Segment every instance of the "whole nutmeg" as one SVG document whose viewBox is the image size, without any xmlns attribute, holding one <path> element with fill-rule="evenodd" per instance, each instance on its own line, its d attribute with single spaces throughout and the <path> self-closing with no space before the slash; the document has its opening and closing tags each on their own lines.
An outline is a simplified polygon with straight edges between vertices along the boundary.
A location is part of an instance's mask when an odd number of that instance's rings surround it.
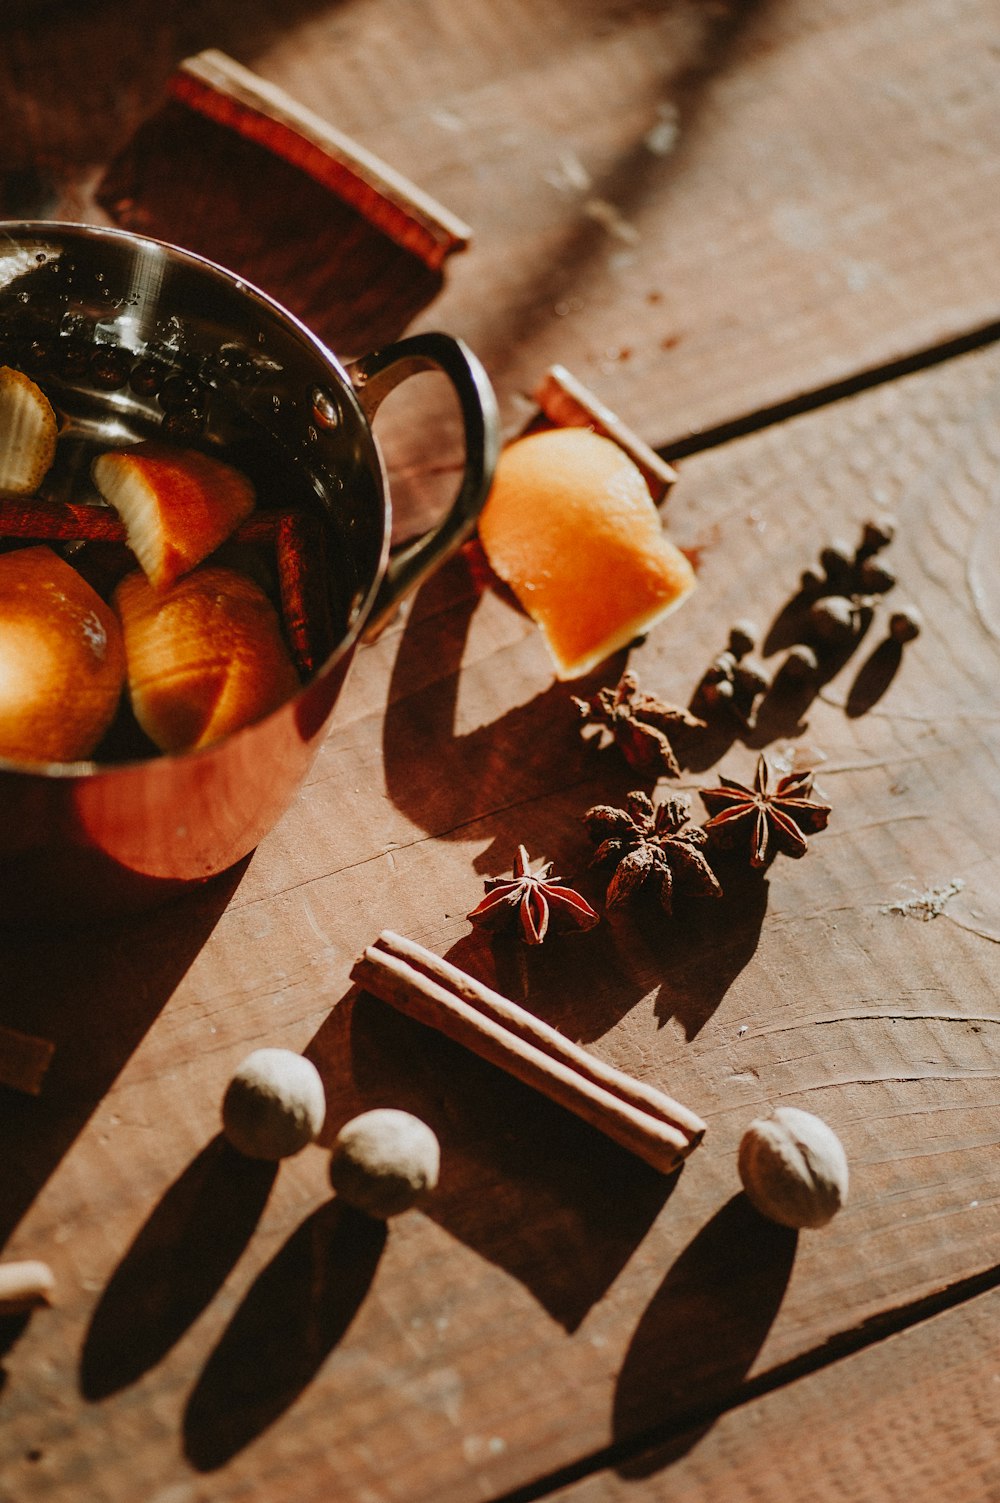
<svg viewBox="0 0 1000 1503">
<path fill-rule="evenodd" d="M 793 1107 L 779 1107 L 767 1118 L 753 1121 L 745 1132 L 739 1147 L 738 1169 L 747 1197 L 760 1213 L 779 1224 L 794 1228 L 817 1228 L 827 1224 L 846 1201 L 849 1175 L 846 1156 L 839 1138 L 823 1120 L 812 1114 Z"/>
<path fill-rule="evenodd" d="M 374 1217 L 386 1219 L 410 1208 L 425 1194 L 437 1186 L 441 1153 L 437 1137 L 428 1125 L 408 1112 L 390 1108 L 378 1108 L 363 1113 L 344 1124 L 334 1141 L 330 1167 L 330 1181 L 336 1193 L 348 1203 Z"/>
<path fill-rule="evenodd" d="M 247 1157 L 273 1161 L 295 1154 L 317 1137 L 323 1125 L 326 1106 L 324 1086 L 316 1067 L 302 1055 L 282 1048 L 262 1048 L 251 1053 L 238 1068 L 227 1087 L 222 1106 L 223 1131 L 230 1144 Z"/>
</svg>

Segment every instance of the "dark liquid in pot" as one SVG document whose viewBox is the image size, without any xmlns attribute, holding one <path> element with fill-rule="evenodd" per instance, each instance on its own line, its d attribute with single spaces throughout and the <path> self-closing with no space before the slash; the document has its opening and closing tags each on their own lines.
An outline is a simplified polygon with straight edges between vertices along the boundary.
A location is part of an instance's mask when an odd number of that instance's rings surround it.
<svg viewBox="0 0 1000 1503">
<path fill-rule="evenodd" d="M 152 438 L 212 454 L 243 472 L 255 486 L 257 512 L 294 507 L 323 520 L 326 562 L 323 584 L 325 627 L 332 648 L 345 634 L 362 589 L 345 542 L 339 538 L 338 499 L 342 478 L 321 464 L 308 465 L 247 409 L 278 408 L 285 397 L 267 390 L 268 368 L 236 346 L 221 343 L 215 351 L 194 361 L 168 348 L 152 346 L 133 351 L 122 345 L 72 332 L 27 331 L 20 320 L 0 318 L 0 363 L 23 371 L 44 391 L 60 422 L 55 461 L 37 491 L 38 500 L 106 507 L 91 479 L 91 465 L 98 454 Z M 109 602 L 119 579 L 138 566 L 124 543 L 47 540 Z M 282 616 L 274 549 L 265 543 L 233 541 L 224 544 L 208 560 L 244 572 L 263 588 Z M 160 755 L 132 716 L 125 694 L 113 725 L 92 757 L 106 764 Z M 0 553 L 31 540 L 0 538 Z M 248 390 L 254 401 L 243 403 Z"/>
</svg>

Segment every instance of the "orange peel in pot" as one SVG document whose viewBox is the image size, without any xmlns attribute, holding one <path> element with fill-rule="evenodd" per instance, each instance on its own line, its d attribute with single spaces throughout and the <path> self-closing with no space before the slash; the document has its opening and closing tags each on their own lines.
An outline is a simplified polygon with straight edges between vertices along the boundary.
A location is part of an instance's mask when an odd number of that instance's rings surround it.
<svg viewBox="0 0 1000 1503">
<path fill-rule="evenodd" d="M 479 522 L 479 537 L 488 562 L 542 631 L 559 679 L 578 678 L 655 625 L 684 599 L 696 583 L 691 563 L 665 533 L 645 480 L 636 463 L 614 442 L 586 428 L 547 429 L 517 439 L 502 451 L 491 490 Z"/>
</svg>

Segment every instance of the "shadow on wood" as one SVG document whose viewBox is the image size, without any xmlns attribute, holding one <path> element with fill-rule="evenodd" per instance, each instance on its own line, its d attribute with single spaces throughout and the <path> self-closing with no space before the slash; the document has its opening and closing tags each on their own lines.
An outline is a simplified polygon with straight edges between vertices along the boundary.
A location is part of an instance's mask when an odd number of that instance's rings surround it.
<svg viewBox="0 0 1000 1503">
<path fill-rule="evenodd" d="M 625 1442 L 643 1432 L 685 1431 L 655 1450 L 650 1450 L 618 1465 L 620 1475 L 632 1479 L 647 1476 L 690 1450 L 712 1425 L 715 1415 L 702 1421 L 698 1415 L 731 1401 L 756 1359 L 779 1309 L 789 1281 L 797 1245 L 797 1233 L 764 1220 L 741 1193 L 733 1198 L 704 1226 L 672 1266 L 641 1319 L 632 1338 L 617 1383 L 614 1406 L 615 1442 Z"/>
<path fill-rule="evenodd" d="M 208 939 L 245 871 L 249 858 L 221 876 L 158 910 L 117 922 L 102 919 L 86 927 L 0 932 L 0 1023 L 54 1044 L 53 1058 L 36 1097 L 0 1087 L 0 1107 L 4 1119 L 6 1169 L 0 1189 L 0 1244 L 5 1242 L 126 1063 Z"/>
<path fill-rule="evenodd" d="M 253 1284 L 204 1368 L 191 1395 L 183 1420 L 184 1451 L 192 1465 L 204 1473 L 221 1467 L 275 1421 L 294 1403 L 349 1328 L 371 1285 L 386 1238 L 386 1226 L 331 1200 L 312 1213 L 296 1230 Z"/>
<path fill-rule="evenodd" d="M 845 707 L 846 714 L 853 719 L 868 712 L 885 694 L 893 680 L 902 660 L 903 647 L 897 640 L 890 637 L 883 640 L 873 651 L 861 667 L 849 691 Z"/>
<path fill-rule="evenodd" d="M 389 1105 L 410 1111 L 432 1126 L 441 1143 L 441 1178 L 438 1188 L 421 1209 L 454 1237 L 519 1280 L 564 1328 L 573 1331 L 618 1275 L 671 1194 L 679 1176 L 664 1177 L 559 1106 L 435 1032 L 399 1014 L 366 992 L 352 992 L 334 1009 L 306 1051 L 325 1079 L 330 1107 L 323 1141 L 330 1142 L 344 1122 L 361 1110 Z"/>
<path fill-rule="evenodd" d="M 439 570 L 418 592 L 397 648 L 383 726 L 383 753 L 387 790 L 394 803 L 411 821 L 438 838 L 466 838 L 470 819 L 526 802 L 551 788 L 554 766 L 564 788 L 584 779 L 590 753 L 579 733 L 579 715 L 572 703 L 572 695 L 590 693 L 590 686 L 618 674 L 617 658 L 602 666 L 601 674 L 569 684 L 555 683 L 526 702 L 458 735 L 455 730 L 459 674 L 471 620 L 484 585 L 474 551 L 464 551 Z M 517 842 L 504 843 L 497 860 L 508 868 Z M 509 702 L 501 684 L 495 703 Z M 489 717 L 491 703 L 483 703 L 482 714 Z M 433 664 L 433 676 L 428 682 L 428 664 Z"/>
<path fill-rule="evenodd" d="M 141 1229 L 102 1293 L 85 1340 L 81 1362 L 81 1389 L 86 1399 L 98 1400 L 132 1383 L 164 1357 L 208 1305 L 247 1245 L 262 1212 L 277 1172 L 277 1165 L 251 1160 L 234 1151 L 220 1135 L 203 1149 L 167 1191 Z"/>
</svg>

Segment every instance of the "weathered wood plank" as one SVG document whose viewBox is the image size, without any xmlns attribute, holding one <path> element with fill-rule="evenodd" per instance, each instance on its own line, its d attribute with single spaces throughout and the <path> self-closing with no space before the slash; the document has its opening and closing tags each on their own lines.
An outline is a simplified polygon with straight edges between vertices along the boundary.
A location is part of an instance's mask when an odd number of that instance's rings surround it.
<svg viewBox="0 0 1000 1503">
<path fill-rule="evenodd" d="M 708 12 L 679 6 L 546 7 L 510 0 L 457 21 L 447 3 L 410 7 L 375 28 L 366 10 L 307 27 L 315 58 L 290 39 L 259 58 L 257 66 L 420 182 L 474 226 L 474 249 L 453 267 L 443 296 L 421 319 L 466 334 L 494 372 L 508 402 L 554 360 L 565 364 L 652 443 L 664 443 L 1000 317 L 992 256 L 1000 108 L 994 17 L 982 0 L 923 0 L 873 8 L 842 0 L 807 7 L 733 2 Z"/>
<path fill-rule="evenodd" d="M 508 869 L 517 840 L 573 877 L 589 856 L 578 815 L 591 802 L 625 792 L 634 779 L 580 740 L 566 685 L 554 687 L 538 634 L 501 596 L 480 589 L 470 556 L 423 590 L 411 614 L 358 658 L 340 718 L 297 805 L 232 885 L 120 930 L 80 935 L 68 950 L 24 934 L 2 940 L 3 1024 L 56 1044 L 41 1095 L 5 1100 L 7 1257 L 44 1256 L 60 1281 L 58 1307 L 7 1333 L 3 1485 L 14 1498 L 278 1500 L 483 1500 L 703 1404 L 730 1403 L 744 1381 L 995 1264 L 999 1219 L 995 973 L 1000 916 L 995 526 L 998 352 L 968 357 L 686 462 L 668 505 L 674 537 L 700 555 L 700 590 L 630 658 L 644 685 L 683 700 L 737 615 L 777 621 L 801 570 L 833 534 L 851 536 L 875 506 L 898 512 L 897 595 L 918 599 L 929 627 L 862 703 L 856 685 L 884 630 L 884 616 L 796 723 L 771 719 L 772 751 L 794 745 L 815 758 L 835 815 L 802 863 L 783 861 L 709 913 L 626 919 L 534 955 L 488 945 L 464 923 L 485 874 Z M 410 934 L 521 998 L 615 1064 L 665 1087 L 709 1120 L 707 1140 L 672 1185 L 530 1092 L 374 1003 L 347 996 L 353 957 L 384 926 Z M 379 1236 L 331 1205 L 323 1151 L 310 1148 L 269 1181 L 211 1145 L 227 1074 L 249 1048 L 266 1042 L 309 1050 L 328 1082 L 329 1134 L 361 1105 L 394 1102 L 427 1117 L 442 1136 L 444 1173 L 438 1197 Z M 752 1218 L 736 1191 L 735 1147 L 750 1117 L 783 1100 L 820 1112 L 843 1137 L 854 1170 L 851 1204 L 826 1231 L 796 1238 Z M 722 737 L 686 767 L 685 785 L 752 770 L 754 750 Z M 923 923 L 909 900 L 937 891 L 940 915 Z"/>
<path fill-rule="evenodd" d="M 553 1503 L 657 1503 L 713 1503 L 717 1499 L 775 1499 L 806 1494 L 817 1503 L 857 1498 L 858 1503 L 926 1503 L 946 1496 L 950 1503 L 993 1503 L 1000 1495 L 997 1455 L 999 1415 L 994 1334 L 1000 1314 L 1000 1295 L 993 1291 L 757 1400 L 705 1426 L 678 1436 L 668 1447 L 549 1494 Z"/>
<path fill-rule="evenodd" d="M 451 269 L 444 293 L 420 319 L 466 336 L 496 375 L 511 423 L 520 418 L 517 399 L 553 361 L 567 366 L 651 442 L 661 445 L 1000 318 L 991 248 L 997 237 L 998 58 L 992 9 L 981 0 L 902 0 L 873 9 L 854 0 L 788 6 L 736 0 L 711 8 L 598 1 L 542 9 L 523 0 L 455 11 L 447 0 L 326 7 L 301 2 L 292 7 L 202 5 L 195 17 L 159 6 L 155 26 L 137 26 L 134 5 L 50 6 L 13 28 L 0 55 L 0 92 L 7 125 L 0 151 L 4 211 L 102 218 L 91 196 L 100 169 L 157 101 L 180 58 L 208 45 L 222 48 L 399 170 L 473 226 L 474 249 Z M 295 267 L 295 225 L 289 224 L 288 247 L 275 246 L 275 267 Z M 178 225 L 190 223 L 191 207 L 178 205 Z"/>
</svg>

